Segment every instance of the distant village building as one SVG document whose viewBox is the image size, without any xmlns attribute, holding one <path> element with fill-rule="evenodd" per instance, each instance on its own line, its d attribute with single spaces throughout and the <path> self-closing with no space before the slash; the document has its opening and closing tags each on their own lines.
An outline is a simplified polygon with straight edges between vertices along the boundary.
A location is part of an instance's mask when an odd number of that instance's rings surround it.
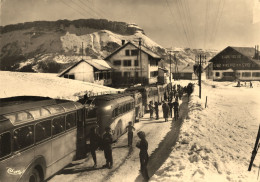
<svg viewBox="0 0 260 182">
<path fill-rule="evenodd" d="M 170 82 L 169 77 L 169 71 L 167 69 L 159 67 L 158 70 L 158 84 L 166 84 Z"/>
<path fill-rule="evenodd" d="M 205 67 L 203 70 L 203 74 L 205 75 L 206 79 L 213 79 L 213 63 L 212 62 L 208 62 L 210 63 L 206 66 Z"/>
<path fill-rule="evenodd" d="M 178 69 L 177 71 L 172 73 L 173 79 L 176 80 L 180 80 L 178 79 L 185 80 L 194 80 L 198 79 L 197 75 L 195 75 L 194 70 L 194 69 L 193 65 L 189 65 L 189 64 L 187 65 L 180 65 L 179 64 Z"/>
<path fill-rule="evenodd" d="M 209 61 L 213 63 L 213 80 L 226 81 L 240 80 L 243 81 L 260 80 L 260 65 L 259 54 L 258 45 L 254 48 L 250 47 L 232 47 L 228 46 Z"/>
<path fill-rule="evenodd" d="M 101 85 L 110 86 L 112 83 L 111 75 L 112 69 L 109 62 L 102 60 L 95 59 L 89 60 L 83 60 L 83 59 L 69 67 L 60 73 L 58 76 L 61 77 L 78 80 L 97 84 Z"/>
<path fill-rule="evenodd" d="M 114 70 L 112 78 L 113 85 L 122 85 L 126 86 L 141 83 L 146 84 L 150 84 L 157 83 L 158 79 L 158 64 L 161 59 L 161 57 L 152 51 L 142 45 L 139 50 L 139 46 L 134 43 L 130 42 L 125 43 L 122 40 L 122 46 L 120 47 L 105 58 L 105 60 L 110 61 L 113 65 Z M 139 51 L 142 52 L 140 57 Z"/>
</svg>

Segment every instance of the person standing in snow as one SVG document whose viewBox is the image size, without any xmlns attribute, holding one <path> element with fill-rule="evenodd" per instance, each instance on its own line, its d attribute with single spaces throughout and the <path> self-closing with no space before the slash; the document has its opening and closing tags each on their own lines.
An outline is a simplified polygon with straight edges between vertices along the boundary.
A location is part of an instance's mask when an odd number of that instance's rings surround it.
<svg viewBox="0 0 260 182">
<path fill-rule="evenodd" d="M 174 110 L 174 115 L 175 121 L 178 119 L 179 115 L 179 105 L 177 97 L 174 103 L 173 102 Z"/>
<path fill-rule="evenodd" d="M 168 120 L 169 112 L 170 109 L 168 104 L 164 101 L 163 102 L 162 108 L 163 112 L 163 117 L 165 118 L 165 122 L 169 121 Z"/>
<path fill-rule="evenodd" d="M 126 128 L 126 129 L 128 132 L 128 146 L 131 147 L 132 147 L 133 132 L 135 129 L 132 125 L 132 122 L 129 122 L 129 124 Z"/>
<path fill-rule="evenodd" d="M 155 102 L 155 106 L 154 109 L 155 107 L 156 120 L 160 119 L 159 118 L 159 106 L 158 102 Z"/>
<path fill-rule="evenodd" d="M 141 139 L 138 143 L 137 141 L 136 147 L 140 149 L 139 158 L 140 156 L 140 162 L 141 170 L 140 168 L 141 173 L 144 178 L 144 179 L 148 181 L 149 179 L 147 168 L 148 160 L 149 160 L 148 151 L 148 143 L 146 139 L 145 134 L 143 131 L 140 131 L 137 134 L 140 139 Z"/>
<path fill-rule="evenodd" d="M 252 82 L 250 80 L 250 88 L 253 88 Z"/>
<path fill-rule="evenodd" d="M 104 153 L 106 161 L 106 164 L 102 166 L 105 167 L 106 167 L 110 169 L 113 167 L 113 163 L 112 150 L 112 141 L 113 143 L 112 135 L 110 133 L 111 129 L 110 127 L 106 127 L 105 130 L 105 134 L 103 136 L 103 145 Z"/>
<path fill-rule="evenodd" d="M 170 117 L 172 118 L 173 117 L 172 114 L 173 106 L 173 102 L 171 101 L 169 101 L 168 106 L 169 104 Z"/>
<path fill-rule="evenodd" d="M 153 103 L 154 102 L 150 101 L 149 105 L 150 119 L 153 119 L 153 109 L 154 111 Z"/>
<path fill-rule="evenodd" d="M 101 137 L 98 135 L 97 131 L 97 127 L 92 127 L 90 131 L 90 151 L 94 162 L 94 166 L 92 167 L 96 168 L 97 166 L 96 154 L 96 150 L 97 150 L 99 146 L 101 141 Z"/>
</svg>

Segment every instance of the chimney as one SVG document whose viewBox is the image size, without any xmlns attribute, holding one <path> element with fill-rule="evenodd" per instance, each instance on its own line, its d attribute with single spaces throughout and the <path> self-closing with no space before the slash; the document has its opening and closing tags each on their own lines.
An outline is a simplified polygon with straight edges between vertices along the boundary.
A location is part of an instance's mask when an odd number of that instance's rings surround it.
<svg viewBox="0 0 260 182">
<path fill-rule="evenodd" d="M 126 44 L 125 43 L 125 40 L 120 40 L 122 41 L 122 45 Z"/>
</svg>

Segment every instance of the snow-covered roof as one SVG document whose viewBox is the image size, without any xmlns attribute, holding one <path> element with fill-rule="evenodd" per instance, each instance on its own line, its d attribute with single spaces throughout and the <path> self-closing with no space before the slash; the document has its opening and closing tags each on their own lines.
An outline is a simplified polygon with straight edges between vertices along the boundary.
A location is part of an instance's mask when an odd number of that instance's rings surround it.
<svg viewBox="0 0 260 182">
<path fill-rule="evenodd" d="M 70 70 L 78 65 L 79 63 L 84 62 L 88 63 L 89 64 L 98 70 L 104 71 L 107 70 L 111 70 L 112 68 L 108 62 L 104 60 L 100 59 L 96 59 L 86 60 L 83 59 L 78 62 L 70 66 L 64 70 L 60 73 L 59 74 L 58 76 L 62 76 Z"/>
<path fill-rule="evenodd" d="M 186 65 L 182 66 L 178 66 L 178 72 L 183 73 L 194 73 L 193 65 Z"/>
<path fill-rule="evenodd" d="M 18 72 L 0 71 L 0 76 L 2 80 L 0 83 L 0 98 L 5 98 L 17 96 L 38 96 L 54 98 L 59 99 L 63 99 L 76 101 L 80 99 L 83 95 L 97 95 L 113 93 L 117 93 L 124 90 L 120 89 L 115 89 L 113 88 L 86 82 L 58 77 L 57 75 L 42 73 L 30 73 Z"/>
<path fill-rule="evenodd" d="M 117 49 L 105 58 L 103 59 L 107 60 L 108 59 L 116 53 L 125 47 L 130 44 L 137 48 L 139 47 L 137 43 L 134 43 L 129 41 L 129 42 L 126 43 Z M 153 51 L 142 45 L 141 47 L 141 51 L 142 51 L 147 54 L 154 58 L 159 59 L 161 59 L 161 57 L 157 54 L 153 52 Z"/>
</svg>

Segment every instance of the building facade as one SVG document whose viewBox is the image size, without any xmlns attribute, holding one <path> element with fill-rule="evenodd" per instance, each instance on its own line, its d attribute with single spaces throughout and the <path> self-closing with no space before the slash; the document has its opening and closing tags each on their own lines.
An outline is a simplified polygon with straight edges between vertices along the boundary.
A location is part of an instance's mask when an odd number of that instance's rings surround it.
<svg viewBox="0 0 260 182">
<path fill-rule="evenodd" d="M 83 59 L 69 67 L 60 73 L 58 76 L 61 77 L 78 80 L 97 84 L 101 85 L 110 86 L 112 83 L 112 76 L 111 78 L 112 73 L 112 69 L 109 64 L 106 61 L 93 59 L 94 60 L 83 60 Z"/>
<path fill-rule="evenodd" d="M 157 83 L 158 79 L 158 64 L 161 59 L 161 57 L 153 52 L 147 48 L 143 46 L 140 47 L 134 43 L 128 42 L 123 45 L 108 56 L 104 59 L 112 64 L 114 69 L 112 79 L 114 85 L 132 85 L 141 83 L 146 84 L 150 84 Z"/>
<path fill-rule="evenodd" d="M 210 60 L 209 62 L 212 62 L 213 70 L 213 80 L 224 81 L 231 81 L 236 80 L 247 81 L 260 80 L 260 67 L 259 52 L 257 48 L 245 47 L 231 47 L 229 46 L 223 50 Z"/>
<path fill-rule="evenodd" d="M 178 66 L 178 71 L 173 72 L 172 75 L 173 79 L 176 80 L 194 80 L 198 79 L 197 75 L 195 75 L 193 65 L 185 65 L 181 66 Z"/>
</svg>

